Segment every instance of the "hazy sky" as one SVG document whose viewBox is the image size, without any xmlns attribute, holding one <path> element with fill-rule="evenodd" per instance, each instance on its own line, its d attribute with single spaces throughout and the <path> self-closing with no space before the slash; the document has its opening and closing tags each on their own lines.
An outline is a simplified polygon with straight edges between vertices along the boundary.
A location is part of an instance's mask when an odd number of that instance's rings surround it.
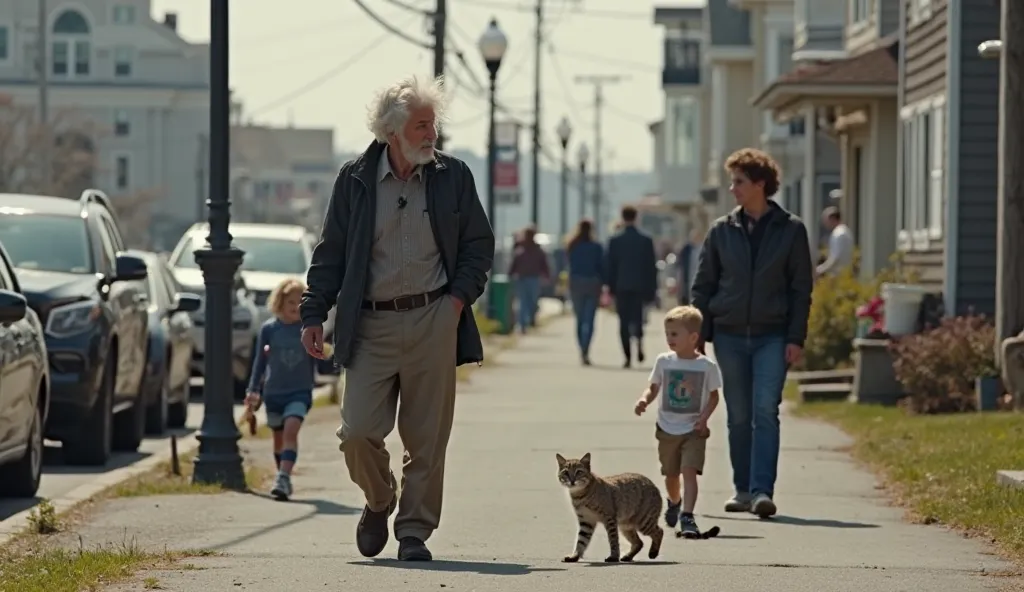
<svg viewBox="0 0 1024 592">
<path fill-rule="evenodd" d="M 333 126 L 338 150 L 361 150 L 371 139 L 365 125 L 365 107 L 374 89 L 411 73 L 432 74 L 432 52 L 388 34 L 349 0 L 245 0 L 231 5 L 231 83 L 256 123 Z M 542 135 L 552 155 L 561 151 L 555 130 L 560 118 L 567 115 L 575 128 L 570 148 L 573 160 L 579 140 L 594 148 L 594 87 L 574 82 L 577 75 L 623 75 L 627 79 L 606 87 L 603 126 L 605 171 L 651 169 L 652 143 L 647 124 L 662 117 L 663 102 L 660 84 L 662 29 L 652 23 L 654 0 L 545 0 L 548 44 L 542 63 L 543 84 Z M 493 15 L 509 39 L 509 48 L 499 73 L 499 100 L 525 122 L 529 122 L 533 88 L 533 0 L 448 0 L 449 43 L 462 50 L 477 79 L 486 87 L 487 73 L 475 44 Z M 464 84 L 449 80 L 451 103 L 448 148 L 467 148 L 483 155 L 486 145 L 487 99 L 451 55 L 450 67 Z M 179 31 L 187 40 L 209 40 L 209 0 L 151 0 L 155 19 L 170 9 L 179 13 Z M 364 0 L 379 15 L 416 38 L 428 41 L 424 16 L 407 11 L 386 0 Z M 525 129 L 519 142 L 524 152 L 530 148 L 531 134 Z M 434 0 L 405 0 L 409 4 L 430 9 Z M 667 5 L 693 4 L 685 0 Z"/>
</svg>

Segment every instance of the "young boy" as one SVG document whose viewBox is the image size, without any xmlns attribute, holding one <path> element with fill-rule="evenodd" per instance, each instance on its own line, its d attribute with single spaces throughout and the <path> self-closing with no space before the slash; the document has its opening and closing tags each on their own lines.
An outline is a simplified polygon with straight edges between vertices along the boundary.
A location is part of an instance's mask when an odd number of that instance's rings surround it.
<svg viewBox="0 0 1024 592">
<path fill-rule="evenodd" d="M 273 450 L 278 472 L 271 491 L 273 497 L 284 502 L 292 495 L 291 473 L 297 460 L 299 432 L 303 421 L 312 405 L 312 392 L 314 388 L 316 360 L 307 354 L 301 343 L 301 323 L 299 313 L 299 304 L 305 285 L 298 280 L 288 279 L 280 283 L 272 292 L 268 300 L 268 307 L 275 317 L 264 323 L 259 332 L 252 373 L 245 404 L 255 410 L 262 404 L 266 405 L 267 423 L 273 432 Z"/>
<path fill-rule="evenodd" d="M 665 332 L 670 351 L 660 354 L 655 361 L 649 380 L 650 384 L 635 406 L 636 415 L 642 415 L 651 403 L 661 394 L 661 402 L 658 408 L 656 431 L 661 472 L 664 477 L 668 501 L 665 519 L 671 529 L 680 524 L 679 536 L 687 538 L 700 538 L 701 534 L 693 515 L 698 493 L 698 476 L 702 474 L 705 461 L 706 440 L 710 435 L 707 424 L 719 401 L 719 391 L 722 381 L 719 369 L 712 360 L 697 352 L 697 345 L 703 320 L 699 310 L 691 306 L 679 306 L 669 310 L 664 319 Z M 684 495 L 680 495 L 680 476 Z"/>
</svg>

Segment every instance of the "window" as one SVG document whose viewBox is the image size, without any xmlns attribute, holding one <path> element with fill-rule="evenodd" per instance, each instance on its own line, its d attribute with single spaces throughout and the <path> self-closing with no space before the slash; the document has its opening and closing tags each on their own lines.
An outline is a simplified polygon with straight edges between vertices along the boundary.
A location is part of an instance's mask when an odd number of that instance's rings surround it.
<svg viewBox="0 0 1024 592">
<path fill-rule="evenodd" d="M 91 62 L 91 45 L 88 37 L 90 32 L 89 24 L 79 12 L 74 10 L 65 10 L 54 22 L 52 29 L 53 39 L 51 46 L 51 74 L 57 77 L 70 78 L 89 75 Z"/>
<path fill-rule="evenodd" d="M 125 47 L 116 47 L 114 51 L 114 75 L 119 78 L 130 77 L 132 73 L 132 65 L 133 57 L 131 48 Z"/>
<path fill-rule="evenodd" d="M 88 238 L 83 220 L 77 216 L 55 216 L 16 212 L 0 214 L 0 240 L 6 249 L 12 263 L 16 268 L 82 274 L 92 273 L 93 269 Z M 45 236 L 47 240 L 39 240 L 39 236 Z"/>
<path fill-rule="evenodd" d="M 304 274 L 308 266 L 306 252 L 301 242 L 292 240 L 234 236 L 232 242 L 233 246 L 246 252 L 240 270 L 286 274 Z M 197 235 L 192 240 L 191 249 L 182 249 L 174 266 L 181 268 L 198 268 L 193 251 L 204 247 L 206 240 L 205 235 Z"/>
<path fill-rule="evenodd" d="M 850 0 L 851 22 L 856 24 L 870 20 L 872 7 L 871 4 L 871 0 Z M 917 0 L 911 0 L 916 2 Z"/>
<path fill-rule="evenodd" d="M 11 46 L 10 31 L 10 27 L 4 25 L 0 25 L 0 61 L 6 61 L 10 59 L 10 50 Z"/>
<path fill-rule="evenodd" d="M 929 19 L 932 15 L 932 0 L 910 0 L 909 13 L 909 18 L 910 24 L 916 24 Z"/>
<path fill-rule="evenodd" d="M 134 24 L 136 20 L 136 7 L 132 5 L 115 5 L 113 8 L 113 23 L 119 25 L 125 25 Z"/>
<path fill-rule="evenodd" d="M 669 128 L 669 134 L 666 142 L 667 152 L 667 159 L 670 166 L 693 166 L 697 164 L 699 157 L 697 153 L 697 129 L 698 105 L 694 97 L 684 96 L 667 97 Z"/>
<path fill-rule="evenodd" d="M 941 239 L 943 227 L 945 188 L 945 105 L 943 100 L 926 102 L 923 106 L 912 107 L 904 114 L 903 131 L 904 158 L 903 189 L 900 218 L 901 242 L 914 248 L 927 248 L 929 239 Z"/>
<path fill-rule="evenodd" d="M 130 135 L 130 122 L 128 112 L 122 109 L 115 110 L 114 121 L 114 131 L 116 136 L 122 137 Z"/>
<path fill-rule="evenodd" d="M 115 157 L 115 187 L 119 190 L 128 190 L 130 183 L 130 158 L 126 155 L 119 155 Z"/>
</svg>

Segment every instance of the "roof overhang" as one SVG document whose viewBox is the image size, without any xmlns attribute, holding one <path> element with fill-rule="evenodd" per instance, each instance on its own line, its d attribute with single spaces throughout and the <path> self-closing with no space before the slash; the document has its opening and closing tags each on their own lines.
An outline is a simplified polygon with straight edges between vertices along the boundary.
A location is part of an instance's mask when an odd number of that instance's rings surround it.
<svg viewBox="0 0 1024 592">
<path fill-rule="evenodd" d="M 777 121 L 787 121 L 798 115 L 808 106 L 831 107 L 855 105 L 863 104 L 865 100 L 896 97 L 897 93 L 896 85 L 888 84 L 809 84 L 795 83 L 774 85 L 765 92 L 752 100 L 753 106 L 760 109 L 770 110 Z"/>
</svg>

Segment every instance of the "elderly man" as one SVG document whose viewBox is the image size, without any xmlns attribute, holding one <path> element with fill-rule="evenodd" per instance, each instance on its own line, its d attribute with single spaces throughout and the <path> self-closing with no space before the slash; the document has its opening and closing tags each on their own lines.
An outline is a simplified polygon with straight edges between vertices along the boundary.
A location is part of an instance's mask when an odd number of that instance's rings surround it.
<svg viewBox="0 0 1024 592">
<path fill-rule="evenodd" d="M 453 422 L 457 365 L 483 361 L 482 345 L 471 306 L 483 291 L 494 256 L 495 238 L 478 197 L 472 172 L 464 162 L 434 149 L 445 100 L 441 80 L 423 81 L 410 77 L 379 91 L 369 110 L 369 129 L 376 138 L 361 155 L 340 168 L 318 243 L 314 250 L 301 306 L 304 346 L 313 357 L 324 358 L 322 325 L 331 306 L 337 305 L 333 360 L 348 370 L 338 436 L 350 477 L 365 495 L 366 503 L 356 531 L 357 548 L 366 557 L 381 554 L 388 541 L 388 518 L 398 507 L 394 525 L 399 560 L 429 561 L 432 557 L 425 543 L 440 522 L 446 450 Z M 400 496 L 384 441 L 396 424 L 405 449 Z"/>
</svg>

